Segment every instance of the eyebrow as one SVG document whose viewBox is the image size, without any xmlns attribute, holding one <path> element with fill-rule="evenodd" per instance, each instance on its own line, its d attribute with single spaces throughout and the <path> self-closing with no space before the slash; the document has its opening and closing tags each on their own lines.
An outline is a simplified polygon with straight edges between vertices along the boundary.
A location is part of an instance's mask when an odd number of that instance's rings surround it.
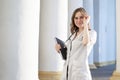
<svg viewBox="0 0 120 80">
<path fill-rule="evenodd" d="M 73 17 L 76 18 L 83 18 L 84 16 L 75 17 L 77 16 Z"/>
</svg>

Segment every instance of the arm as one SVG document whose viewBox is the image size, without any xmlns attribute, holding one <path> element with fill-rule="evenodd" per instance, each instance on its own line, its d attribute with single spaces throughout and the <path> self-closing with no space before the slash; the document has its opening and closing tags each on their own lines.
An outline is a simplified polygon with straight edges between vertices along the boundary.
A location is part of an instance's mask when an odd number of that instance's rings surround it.
<svg viewBox="0 0 120 80">
<path fill-rule="evenodd" d="M 88 26 L 89 28 L 89 23 L 88 23 L 90 19 L 89 15 L 87 19 L 84 19 L 83 23 L 84 21 L 84 25 L 83 36 L 82 44 L 83 42 L 83 45 L 87 45 L 89 43 L 90 39 L 89 31 Z"/>
</svg>

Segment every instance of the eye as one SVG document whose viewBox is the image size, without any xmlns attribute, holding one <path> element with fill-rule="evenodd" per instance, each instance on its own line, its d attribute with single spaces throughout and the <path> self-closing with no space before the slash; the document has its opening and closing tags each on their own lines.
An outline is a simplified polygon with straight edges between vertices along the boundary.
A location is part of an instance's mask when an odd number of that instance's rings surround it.
<svg viewBox="0 0 120 80">
<path fill-rule="evenodd" d="M 83 19 L 85 17 L 83 16 L 79 16 L 81 17 L 77 17 L 73 18 L 77 20 L 78 19 Z"/>
<path fill-rule="evenodd" d="M 76 19 L 78 19 L 78 17 L 73 18 Z"/>
</svg>

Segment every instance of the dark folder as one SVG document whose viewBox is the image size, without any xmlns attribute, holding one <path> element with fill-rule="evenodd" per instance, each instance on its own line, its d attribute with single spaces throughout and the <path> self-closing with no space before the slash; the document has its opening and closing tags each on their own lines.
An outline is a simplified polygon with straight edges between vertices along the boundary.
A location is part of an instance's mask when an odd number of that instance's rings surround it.
<svg viewBox="0 0 120 80">
<path fill-rule="evenodd" d="M 67 58 L 67 47 L 65 45 L 64 41 L 60 40 L 59 38 L 55 37 L 57 43 L 60 44 L 61 48 L 60 50 L 62 55 L 62 57 L 65 61 Z"/>
<path fill-rule="evenodd" d="M 65 46 L 65 45 L 64 41 L 60 40 L 59 38 L 55 37 L 56 40 L 59 45 L 60 43 L 61 48 L 64 48 Z"/>
</svg>

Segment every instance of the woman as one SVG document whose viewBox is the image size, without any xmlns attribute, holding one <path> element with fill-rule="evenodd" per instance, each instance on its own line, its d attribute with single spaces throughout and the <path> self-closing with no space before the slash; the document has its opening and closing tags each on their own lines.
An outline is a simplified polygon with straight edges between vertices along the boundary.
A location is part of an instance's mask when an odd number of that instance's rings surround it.
<svg viewBox="0 0 120 80">
<path fill-rule="evenodd" d="M 71 20 L 71 33 L 72 35 L 70 39 L 66 42 L 67 52 L 67 60 L 65 62 L 62 78 L 62 80 L 92 80 L 91 75 L 89 68 L 88 59 L 89 54 L 94 44 L 95 44 L 97 35 L 95 30 L 90 29 L 89 20 L 90 22 L 90 17 L 87 13 L 84 8 L 80 7 L 81 8 L 77 8 L 73 13 Z M 59 53 L 61 48 L 59 44 L 58 45 L 57 43 L 55 47 Z"/>
</svg>

